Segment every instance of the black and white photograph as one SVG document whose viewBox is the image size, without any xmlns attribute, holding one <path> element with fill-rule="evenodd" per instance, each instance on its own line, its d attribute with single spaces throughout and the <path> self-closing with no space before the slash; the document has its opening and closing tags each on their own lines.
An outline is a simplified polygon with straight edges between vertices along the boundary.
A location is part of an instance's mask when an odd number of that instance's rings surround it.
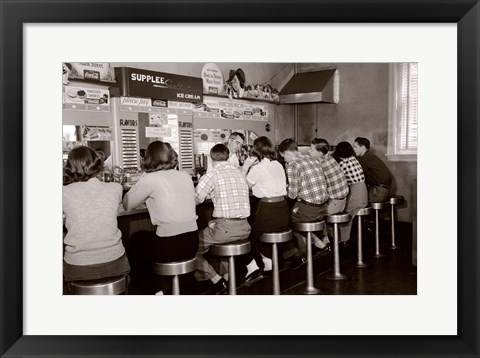
<svg viewBox="0 0 480 358">
<path fill-rule="evenodd" d="M 415 295 L 417 291 L 416 215 L 418 63 L 133 63 L 63 62 L 62 67 L 62 105 L 63 185 L 62 192 L 64 251 L 63 262 L 64 294 L 83 295 L 273 295 L 325 294 L 336 295 Z"/>
</svg>

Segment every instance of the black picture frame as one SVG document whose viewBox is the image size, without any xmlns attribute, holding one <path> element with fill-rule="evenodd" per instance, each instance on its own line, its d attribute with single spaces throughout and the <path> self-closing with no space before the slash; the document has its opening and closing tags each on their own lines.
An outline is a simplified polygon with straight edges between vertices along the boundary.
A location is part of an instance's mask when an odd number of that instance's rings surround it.
<svg viewBox="0 0 480 358">
<path fill-rule="evenodd" d="M 0 146 L 0 225 L 1 235 L 0 258 L 1 275 L 0 298 L 0 353 L 2 357 L 73 357 L 96 356 L 142 357 L 146 356 L 185 357 L 189 356 L 206 357 L 220 356 L 253 357 L 341 356 L 390 357 L 422 356 L 439 357 L 479 357 L 479 285 L 480 281 L 478 220 L 479 194 L 479 126 L 480 6 L 477 0 L 337 0 L 257 1 L 187 0 L 179 2 L 164 0 L 123 1 L 18 1 L 0 0 L 1 45 Z M 458 223 L 458 336 L 177 336 L 23 336 L 23 206 L 23 120 L 23 40 L 22 25 L 26 23 L 96 23 L 110 23 L 202 22 L 345 23 L 457 23 L 458 34 L 458 213 L 446 209 L 444 221 L 457 214 Z M 439 147 L 447 139 L 438 137 Z M 446 164 L 445 170 L 455 170 Z"/>
</svg>

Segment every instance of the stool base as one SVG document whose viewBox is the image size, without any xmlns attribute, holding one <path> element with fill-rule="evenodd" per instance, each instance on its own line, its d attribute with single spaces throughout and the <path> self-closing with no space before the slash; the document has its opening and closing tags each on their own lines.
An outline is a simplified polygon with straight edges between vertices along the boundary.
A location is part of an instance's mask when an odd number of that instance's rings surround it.
<svg viewBox="0 0 480 358">
<path fill-rule="evenodd" d="M 384 257 L 384 255 L 380 253 L 376 254 L 375 254 L 372 256 L 376 258 L 380 258 Z"/>
<path fill-rule="evenodd" d="M 341 280 L 347 280 L 348 278 L 349 277 L 343 274 L 339 273 L 340 274 L 331 274 L 326 277 L 329 280 L 336 280 L 334 281 Z"/>
<path fill-rule="evenodd" d="M 321 292 L 320 290 L 314 287 L 306 287 L 303 291 L 304 294 L 311 295 L 320 294 Z"/>
<path fill-rule="evenodd" d="M 368 267 L 368 264 L 362 262 L 360 263 L 356 263 L 356 267 L 359 268 L 363 268 Z"/>
<path fill-rule="evenodd" d="M 391 250 L 395 250 L 399 249 L 399 246 L 397 245 L 393 245 L 389 247 Z"/>
</svg>

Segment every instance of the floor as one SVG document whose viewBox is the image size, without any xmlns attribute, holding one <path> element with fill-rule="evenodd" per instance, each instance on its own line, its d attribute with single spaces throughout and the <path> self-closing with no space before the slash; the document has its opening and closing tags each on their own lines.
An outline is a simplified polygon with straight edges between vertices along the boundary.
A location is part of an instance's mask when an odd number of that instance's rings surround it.
<svg viewBox="0 0 480 358">
<path fill-rule="evenodd" d="M 330 295 L 417 295 L 417 282 L 416 267 L 412 265 L 412 225 L 408 223 L 398 223 L 396 233 L 396 244 L 400 247 L 396 250 L 390 250 L 391 241 L 390 226 L 389 221 L 382 221 L 381 226 L 381 252 L 384 256 L 380 258 L 374 258 L 375 248 L 374 232 L 370 229 L 365 230 L 363 260 L 368 266 L 364 268 L 357 268 L 357 245 L 356 238 L 352 237 L 350 246 L 340 250 L 341 273 L 347 275 L 348 279 L 340 281 L 334 281 L 327 279 L 332 270 L 333 253 L 326 253 L 314 259 L 314 287 L 321 289 L 319 294 Z M 301 295 L 306 285 L 306 264 L 296 269 L 289 268 L 288 263 L 280 272 L 281 295 Z M 249 287 L 239 284 L 237 288 L 237 295 L 272 295 L 272 276 L 266 276 Z M 210 286 L 209 282 L 195 282 L 190 275 L 185 275 L 180 279 L 181 294 L 188 295 L 201 295 L 208 294 Z M 138 294 L 133 287 L 129 290 L 129 294 Z"/>
</svg>

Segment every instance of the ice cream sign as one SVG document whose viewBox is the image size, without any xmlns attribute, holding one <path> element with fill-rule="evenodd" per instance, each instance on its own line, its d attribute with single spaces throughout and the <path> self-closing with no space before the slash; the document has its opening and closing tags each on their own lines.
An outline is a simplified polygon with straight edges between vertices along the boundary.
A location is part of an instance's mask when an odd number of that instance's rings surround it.
<svg viewBox="0 0 480 358">
<path fill-rule="evenodd" d="M 194 77 L 171 74 L 126 67 L 115 69 L 122 96 L 129 97 L 141 97 L 154 98 L 172 101 L 187 102 L 193 103 L 203 101 L 202 83 L 202 79 Z"/>
</svg>

